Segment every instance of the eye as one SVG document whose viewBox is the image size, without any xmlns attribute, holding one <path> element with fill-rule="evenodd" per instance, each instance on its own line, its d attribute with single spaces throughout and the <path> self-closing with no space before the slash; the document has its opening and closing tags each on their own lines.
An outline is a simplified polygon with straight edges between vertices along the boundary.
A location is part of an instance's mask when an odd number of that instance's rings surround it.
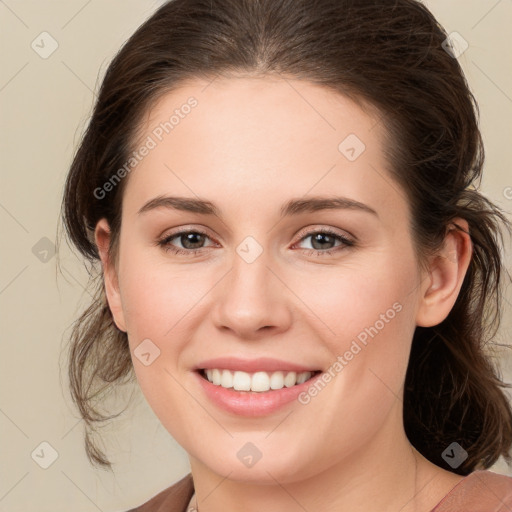
<svg viewBox="0 0 512 512">
<path fill-rule="evenodd" d="M 319 256 L 330 255 L 346 248 L 349 247 L 355 246 L 355 241 L 339 233 L 328 228 L 322 228 L 322 229 L 311 231 L 302 236 L 301 241 L 311 238 L 311 243 L 314 249 L 303 249 L 307 255 L 314 255 Z M 340 242 L 340 245 L 331 247 L 336 241 Z"/>
<path fill-rule="evenodd" d="M 184 230 L 168 235 L 157 241 L 157 245 L 161 247 L 167 252 L 171 252 L 180 255 L 195 255 L 207 247 L 203 245 L 206 239 L 210 238 L 204 231 L 197 229 L 192 230 Z M 311 237 L 313 249 L 303 249 L 306 255 L 313 255 L 320 256 L 329 255 L 349 247 L 355 246 L 355 241 L 350 239 L 343 235 L 328 228 L 325 228 L 308 232 L 301 237 L 300 242 L 301 242 Z M 176 247 L 173 242 L 175 240 L 179 241 L 182 247 Z M 330 246 L 339 241 L 339 245 Z"/>
<path fill-rule="evenodd" d="M 169 251 L 175 254 L 180 254 L 193 255 L 205 248 L 201 246 L 204 242 L 205 238 L 209 238 L 206 233 L 197 229 L 193 230 L 181 231 L 167 236 L 157 241 L 157 244 L 163 248 L 166 252 Z M 176 238 L 181 244 L 183 248 L 176 247 L 171 243 Z"/>
</svg>

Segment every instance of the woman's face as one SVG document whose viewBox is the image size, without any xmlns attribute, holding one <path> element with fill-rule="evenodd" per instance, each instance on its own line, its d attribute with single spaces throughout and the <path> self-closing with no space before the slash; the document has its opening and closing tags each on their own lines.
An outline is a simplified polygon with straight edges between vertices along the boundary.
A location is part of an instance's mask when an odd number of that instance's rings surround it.
<svg viewBox="0 0 512 512">
<path fill-rule="evenodd" d="M 118 327 L 127 331 L 136 376 L 148 402 L 164 426 L 197 463 L 230 478 L 266 482 L 299 480 L 366 453 L 369 462 L 372 448 L 402 429 L 402 389 L 424 281 L 417 267 L 409 228 L 410 214 L 404 193 L 387 173 L 382 123 L 345 97 L 305 81 L 264 78 L 219 78 L 208 84 L 198 80 L 164 96 L 147 115 L 136 150 L 137 166 L 130 170 L 124 194 L 117 275 L 119 292 L 109 291 L 109 301 Z M 266 391 L 236 391 L 205 380 L 198 370 L 206 368 L 227 387 L 232 375 L 239 386 L 283 387 Z M 292 370 L 321 371 L 310 381 L 295 386 Z M 195 204 L 201 200 L 215 208 L 215 215 Z M 179 201 L 152 200 L 172 196 Z"/>
</svg>

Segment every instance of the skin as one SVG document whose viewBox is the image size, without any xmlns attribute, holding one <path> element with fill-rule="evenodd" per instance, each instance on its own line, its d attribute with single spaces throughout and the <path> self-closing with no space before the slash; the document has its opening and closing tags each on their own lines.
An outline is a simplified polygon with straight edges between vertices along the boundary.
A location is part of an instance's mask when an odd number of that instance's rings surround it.
<svg viewBox="0 0 512 512">
<path fill-rule="evenodd" d="M 165 428 L 188 451 L 200 512 L 337 510 L 397 512 L 429 511 L 463 478 L 431 464 L 412 447 L 404 433 L 401 398 L 414 327 L 436 325 L 445 319 L 456 300 L 472 255 L 469 235 L 449 230 L 442 251 L 432 259 L 428 271 L 422 272 L 415 258 L 409 226 L 410 213 L 404 192 L 390 177 L 384 155 L 384 125 L 373 115 L 345 97 L 308 82 L 270 77 L 224 77 L 211 82 L 191 81 L 161 98 L 146 115 L 139 132 L 142 141 L 192 95 L 199 103 L 130 173 L 124 194 L 118 258 L 108 254 L 109 226 L 104 218 L 98 222 L 95 233 L 104 271 L 107 298 L 117 327 L 127 332 L 136 376 L 145 397 Z M 247 358 L 266 356 L 314 366 L 325 371 L 349 348 L 353 340 L 398 301 L 403 308 L 306 406 L 295 401 L 275 413 L 252 419 L 224 412 L 206 398 L 191 370 L 200 360 L 229 355 Z M 291 198 L 342 195 L 371 206 L 379 216 L 356 210 L 322 210 L 280 219 L 279 208 Z M 176 195 L 210 200 L 220 208 L 223 217 L 162 208 L 138 214 L 144 203 L 159 195 Z M 181 230 L 203 229 L 208 233 L 198 254 L 176 255 L 155 244 L 160 237 Z M 355 246 L 344 246 L 338 241 L 316 246 L 307 234 L 329 228 L 356 241 Z M 349 161 L 337 147 L 352 132 L 367 146 L 355 161 Z M 254 262 L 248 264 L 235 250 L 247 236 L 252 236 L 264 250 Z M 148 367 L 132 353 L 148 337 L 162 351 Z M 249 441 L 263 453 L 261 459 L 250 469 L 240 462 L 236 453 Z M 334 247 L 339 250 L 331 255 L 307 255 L 307 251 L 316 248 L 318 253 Z M 184 250 L 187 239 L 176 237 L 171 244 Z M 469 228 L 464 220 L 455 219 L 462 228 Z"/>
</svg>

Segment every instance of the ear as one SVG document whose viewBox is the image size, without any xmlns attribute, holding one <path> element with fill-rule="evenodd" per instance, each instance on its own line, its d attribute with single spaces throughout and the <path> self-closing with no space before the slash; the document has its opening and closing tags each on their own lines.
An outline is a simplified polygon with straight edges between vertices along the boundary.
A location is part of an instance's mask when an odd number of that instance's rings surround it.
<svg viewBox="0 0 512 512">
<path fill-rule="evenodd" d="M 95 242 L 99 252 L 103 270 L 103 275 L 107 300 L 116 326 L 122 331 L 126 332 L 124 316 L 122 306 L 117 273 L 115 266 L 109 253 L 109 248 L 111 236 L 110 228 L 107 220 L 103 218 L 98 221 L 95 230 Z"/>
<path fill-rule="evenodd" d="M 442 250 L 433 257 L 428 274 L 423 281 L 416 318 L 416 325 L 426 327 L 438 325 L 447 317 L 456 301 L 472 256 L 472 245 L 467 221 L 458 218 L 453 220 L 453 224 L 459 225 L 465 232 L 459 230 L 452 226 L 448 229 Z"/>
</svg>

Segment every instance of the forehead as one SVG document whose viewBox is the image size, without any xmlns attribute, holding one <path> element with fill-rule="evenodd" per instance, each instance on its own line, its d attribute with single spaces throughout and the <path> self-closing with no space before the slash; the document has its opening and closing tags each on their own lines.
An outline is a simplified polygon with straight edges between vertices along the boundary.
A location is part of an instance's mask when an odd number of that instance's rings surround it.
<svg viewBox="0 0 512 512">
<path fill-rule="evenodd" d="M 380 116 L 376 109 L 367 103 L 356 103 L 340 93 L 304 80 L 267 76 L 263 77 L 218 77 L 211 80 L 190 79 L 182 83 L 175 89 L 160 97 L 151 107 L 138 127 L 138 142 L 150 133 L 160 142 L 160 138 L 168 138 L 167 144 L 179 146 L 180 133 L 187 139 L 187 125 L 192 125 L 197 136 L 208 135 L 202 142 L 207 143 L 214 135 L 216 144 L 222 136 L 227 135 L 234 145 L 243 143 L 245 152 L 251 137 L 270 142 L 285 149 L 295 142 L 321 143 L 336 150 L 341 136 L 350 132 L 372 144 L 379 137 L 382 127 L 378 122 Z M 166 137 L 172 130 L 174 137 Z"/>
<path fill-rule="evenodd" d="M 191 80 L 161 97 L 146 114 L 139 128 L 135 152 L 145 145 L 151 147 L 130 174 L 126 200 L 134 207 L 158 194 L 198 196 L 221 201 L 238 197 L 241 202 L 247 199 L 283 202 L 287 196 L 330 193 L 334 192 L 391 207 L 397 198 L 379 192 L 391 182 L 386 170 L 384 129 L 376 111 L 359 105 L 343 95 L 303 80 L 271 77 L 260 78 L 244 77 L 240 78 L 217 78 L 212 81 Z"/>
</svg>

